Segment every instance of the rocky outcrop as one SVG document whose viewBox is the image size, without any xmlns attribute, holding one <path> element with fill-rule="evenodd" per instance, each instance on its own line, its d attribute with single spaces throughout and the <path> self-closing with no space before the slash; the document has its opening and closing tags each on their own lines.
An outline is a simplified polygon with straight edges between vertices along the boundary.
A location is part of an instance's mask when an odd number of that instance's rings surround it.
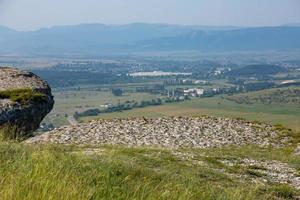
<svg viewBox="0 0 300 200">
<path fill-rule="evenodd" d="M 289 138 L 278 138 L 278 134 L 271 125 L 263 124 L 257 124 L 235 119 L 219 118 L 203 116 L 204 117 L 168 117 L 152 119 L 139 118 L 131 119 L 123 119 L 103 120 L 93 121 L 72 126 L 62 127 L 42 135 L 29 139 L 27 143 L 47 143 L 70 144 L 86 144 L 90 145 L 106 144 L 130 146 L 148 146 L 169 148 L 192 147 L 200 148 L 217 147 L 236 145 L 242 145 L 253 144 L 261 146 L 279 146 L 289 142 Z"/>
<path fill-rule="evenodd" d="M 6 125 L 11 125 L 15 126 L 22 132 L 23 136 L 30 136 L 33 131 L 39 128 L 40 123 L 47 114 L 52 110 L 54 103 L 53 97 L 49 85 L 39 77 L 31 72 L 21 71 L 17 69 L 12 68 L 0 67 L 0 92 L 14 91 L 19 90 L 26 89 L 31 90 L 33 94 L 37 94 L 42 95 L 43 101 L 29 101 L 25 103 L 21 104 L 18 102 L 13 102 L 11 99 L 0 96 L 0 127 L 4 127 Z"/>
</svg>

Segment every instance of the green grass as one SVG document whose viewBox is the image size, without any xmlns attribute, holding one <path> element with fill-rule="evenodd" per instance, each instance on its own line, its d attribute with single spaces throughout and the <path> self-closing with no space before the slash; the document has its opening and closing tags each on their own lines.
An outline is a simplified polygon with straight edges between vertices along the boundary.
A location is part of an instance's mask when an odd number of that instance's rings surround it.
<svg viewBox="0 0 300 200">
<path fill-rule="evenodd" d="M 276 150 L 251 147 L 242 147 L 234 149 L 211 149 L 207 150 L 195 149 L 177 150 L 182 153 L 191 152 L 195 155 L 193 159 L 182 159 L 169 150 L 142 148 L 130 148 L 106 146 L 97 147 L 51 146 L 28 145 L 12 143 L 0 143 L 0 200 L 53 199 L 152 199 L 233 199 L 286 199 L 300 195 L 298 191 L 286 185 L 270 184 L 265 185 L 241 180 L 227 175 L 218 169 L 223 166 L 214 160 L 234 156 L 235 158 L 253 156 L 257 154 L 267 158 L 272 155 L 278 159 L 284 159 L 290 166 L 296 158 L 288 151 L 281 149 Z M 276 151 L 280 151 L 284 155 L 280 154 L 276 157 Z"/>
<path fill-rule="evenodd" d="M 0 126 L 0 142 L 3 141 L 7 141 L 14 140 L 12 141 L 22 140 L 22 131 L 16 126 L 8 124 Z"/>
<path fill-rule="evenodd" d="M 16 103 L 20 103 L 22 106 L 31 102 L 36 103 L 41 103 L 45 101 L 45 94 L 33 91 L 34 90 L 30 89 L 24 88 L 26 89 L 18 89 L 10 90 L 0 91 L 0 99 L 9 99 L 13 102 Z"/>
</svg>

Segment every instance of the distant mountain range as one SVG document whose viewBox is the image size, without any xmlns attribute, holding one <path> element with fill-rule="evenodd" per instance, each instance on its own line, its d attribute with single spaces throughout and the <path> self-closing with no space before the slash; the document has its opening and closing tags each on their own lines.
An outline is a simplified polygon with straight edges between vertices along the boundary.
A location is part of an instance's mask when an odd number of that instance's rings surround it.
<svg viewBox="0 0 300 200">
<path fill-rule="evenodd" d="M 285 50 L 300 49 L 300 27 L 296 26 L 266 27 L 251 28 L 229 27 L 186 26 L 159 24 L 151 24 L 135 23 L 137 24 L 119 25 L 87 24 L 71 26 L 59 26 L 50 28 L 46 28 L 35 31 L 21 32 L 0 26 L 0 53 L 5 54 L 37 55 L 88 54 L 92 55 L 116 53 L 125 53 L 147 51 L 177 51 L 196 50 L 208 52 L 241 51 Z"/>
<path fill-rule="evenodd" d="M 300 47 L 300 27 L 264 27 L 262 28 L 248 28 L 235 30 L 199 31 L 194 31 L 190 33 L 178 36 L 173 37 L 169 37 L 146 41 L 138 44 L 140 44 L 147 49 L 151 49 L 156 50 L 156 49 L 171 50 L 192 50 L 215 51 L 236 51 L 277 50 L 281 50 L 296 49 Z"/>
</svg>

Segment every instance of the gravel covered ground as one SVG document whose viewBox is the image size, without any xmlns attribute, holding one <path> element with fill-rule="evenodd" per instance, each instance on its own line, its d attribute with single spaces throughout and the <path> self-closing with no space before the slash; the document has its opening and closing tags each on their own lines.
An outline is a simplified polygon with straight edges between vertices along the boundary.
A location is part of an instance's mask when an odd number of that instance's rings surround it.
<svg viewBox="0 0 300 200">
<path fill-rule="evenodd" d="M 271 181 L 272 182 L 284 184 L 288 184 L 298 189 L 300 189 L 300 177 L 297 171 L 289 166 L 287 164 L 276 161 L 260 161 L 249 159 L 242 159 L 244 160 L 228 161 L 223 161 L 224 164 L 233 166 L 246 167 L 252 170 L 253 171 L 248 171 L 249 174 L 254 174 L 255 176 L 244 175 L 240 177 L 246 179 L 252 179 L 252 181 L 256 181 L 265 182 Z"/>
<path fill-rule="evenodd" d="M 223 118 L 219 118 L 203 116 L 204 117 L 168 117 L 152 119 L 141 118 L 127 119 L 99 120 L 81 124 L 59 128 L 45 134 L 37 136 L 26 141 L 26 143 L 47 143 L 70 144 L 89 144 L 93 145 L 104 144 L 108 144 L 130 146 L 146 146 L 170 148 L 189 147 L 205 148 L 210 147 L 219 147 L 233 145 L 255 144 L 261 146 L 279 146 L 284 143 L 288 142 L 288 138 L 282 138 L 279 140 L 276 132 L 271 125 L 251 123 L 241 120 Z"/>
<path fill-rule="evenodd" d="M 256 160 L 248 158 L 238 158 L 228 160 L 221 157 L 217 159 L 217 162 L 221 162 L 223 165 L 232 169 L 239 170 L 239 172 L 231 170 L 231 173 L 223 169 L 213 169 L 223 173 L 231 177 L 239 178 L 244 181 L 250 181 L 255 183 L 266 184 L 270 183 L 287 184 L 299 190 L 300 188 L 300 176 L 298 171 L 294 168 L 285 163 L 279 161 L 271 160 Z M 181 160 L 184 161 L 190 161 L 196 165 L 206 165 L 207 163 L 198 161 L 199 156 L 191 153 L 176 152 L 172 153 Z M 240 173 L 244 170 L 245 173 Z"/>
</svg>

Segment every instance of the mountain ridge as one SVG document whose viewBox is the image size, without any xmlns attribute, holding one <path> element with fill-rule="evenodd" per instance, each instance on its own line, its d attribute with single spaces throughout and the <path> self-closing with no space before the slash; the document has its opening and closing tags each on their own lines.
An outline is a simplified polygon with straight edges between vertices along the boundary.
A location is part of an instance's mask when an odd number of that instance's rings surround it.
<svg viewBox="0 0 300 200">
<path fill-rule="evenodd" d="M 166 50 L 168 49 L 203 50 L 213 51 L 246 50 L 274 50 L 299 49 L 300 45 L 300 41 L 298 35 L 300 35 L 300 27 L 260 27 L 258 28 L 248 28 L 233 30 L 209 31 L 196 31 L 183 35 L 174 37 L 162 38 L 157 40 L 143 41 L 139 44 L 146 46 L 149 46 Z"/>
<path fill-rule="evenodd" d="M 180 51 L 191 50 L 212 52 L 233 51 L 289 50 L 300 49 L 300 27 L 294 26 L 264 27 L 222 27 L 188 26 L 161 24 L 156 24 L 134 23 L 135 24 L 116 25 L 94 24 L 85 24 L 65 26 L 57 26 L 49 28 L 44 28 L 34 31 L 21 32 L 0 26 L 0 52 L 4 53 L 31 54 L 43 55 L 80 54 L 124 53 L 128 53 L 144 51 Z"/>
</svg>

